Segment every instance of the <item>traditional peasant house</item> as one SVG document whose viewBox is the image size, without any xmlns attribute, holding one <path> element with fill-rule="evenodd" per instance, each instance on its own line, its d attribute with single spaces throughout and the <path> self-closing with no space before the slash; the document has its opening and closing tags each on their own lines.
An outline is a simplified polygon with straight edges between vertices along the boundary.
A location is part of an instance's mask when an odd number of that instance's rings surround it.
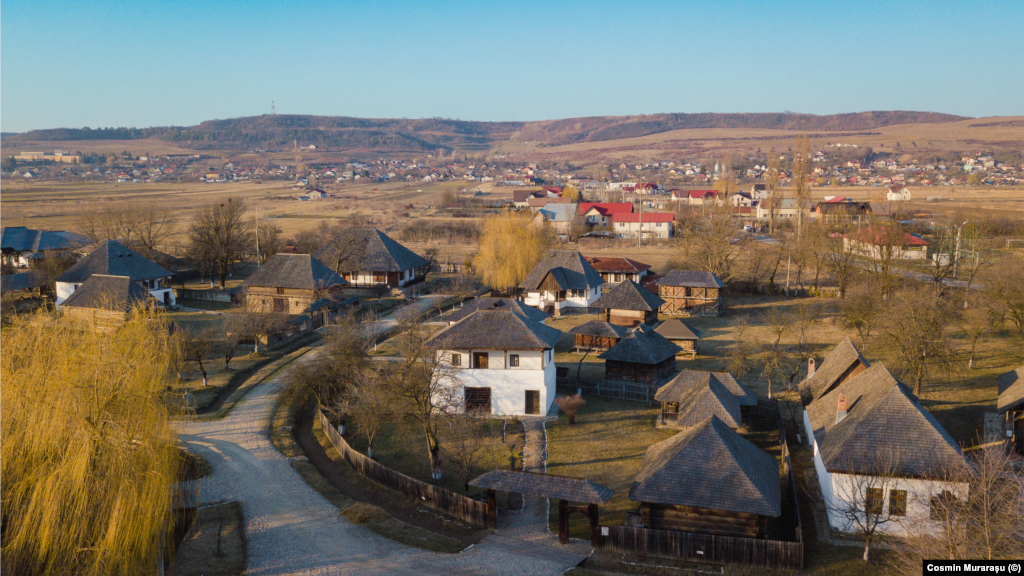
<svg viewBox="0 0 1024 576">
<path fill-rule="evenodd" d="M 273 311 L 291 315 L 307 313 L 310 307 L 327 293 L 337 293 L 347 282 L 317 259 L 307 254 L 289 254 L 279 253 L 272 257 L 242 283 L 245 291 L 246 306 L 251 310 Z"/>
<path fill-rule="evenodd" d="M 608 349 L 616 345 L 624 334 L 629 332 L 628 328 L 602 321 L 590 321 L 573 328 L 568 331 L 574 335 L 574 347 L 577 352 L 598 349 Z"/>
<path fill-rule="evenodd" d="M 156 307 L 156 301 L 147 289 L 127 276 L 115 276 L 99 274 L 93 274 L 72 294 L 64 300 L 61 310 L 65 315 L 83 320 L 93 329 L 99 332 L 109 332 L 115 330 L 124 324 L 129 314 L 136 308 Z"/>
<path fill-rule="evenodd" d="M 724 285 L 712 272 L 673 270 L 655 281 L 657 293 L 665 302 L 660 309 L 662 313 L 668 315 L 699 316 L 720 316 L 722 312 L 722 289 Z"/>
<path fill-rule="evenodd" d="M 467 317 L 478 310 L 509 310 L 518 315 L 533 321 L 543 324 L 549 319 L 550 315 L 536 308 L 511 298 L 481 297 L 465 302 L 460 309 L 453 310 L 441 316 L 439 320 L 451 325 Z"/>
<path fill-rule="evenodd" d="M 675 356 L 680 348 L 655 332 L 644 324 L 640 324 L 624 335 L 616 345 L 599 355 L 598 358 L 605 360 L 606 373 L 605 378 L 609 380 L 620 380 L 655 385 L 659 384 L 675 372 Z"/>
<path fill-rule="evenodd" d="M 91 253 L 59 276 L 56 280 L 56 303 L 59 307 L 67 299 L 93 275 L 98 274 L 110 276 L 127 276 L 144 288 L 162 305 L 173 305 L 177 302 L 170 283 L 173 273 L 146 258 L 116 241 L 109 240 L 100 243 Z"/>
<path fill-rule="evenodd" d="M 437 350 L 438 357 L 444 366 L 452 370 L 456 396 L 461 396 L 463 410 L 496 415 L 546 415 L 555 396 L 556 370 L 554 359 L 554 347 L 563 332 L 521 316 L 510 309 L 495 310 L 478 310 L 454 324 L 443 329 L 428 340 L 425 344 Z"/>
<path fill-rule="evenodd" d="M 0 231 L 0 249 L 4 263 L 17 268 L 28 268 L 48 257 L 76 250 L 88 243 L 89 239 L 81 235 L 64 231 L 54 231 L 30 229 L 26 227 L 2 227 Z"/>
<path fill-rule="evenodd" d="M 431 263 L 375 228 L 350 228 L 340 232 L 332 240 L 316 251 L 312 255 L 346 280 L 354 288 L 368 288 L 376 286 L 386 286 L 392 288 L 399 288 L 424 281 Z"/>
<path fill-rule="evenodd" d="M 663 321 L 655 327 L 655 331 L 681 348 L 681 352 L 678 356 L 684 358 L 696 358 L 698 351 L 697 343 L 700 337 L 700 332 L 691 328 L 679 319 L 669 319 Z"/>
<path fill-rule="evenodd" d="M 740 428 L 742 424 L 740 403 L 738 398 L 730 392 L 718 378 L 710 372 L 685 370 L 659 389 L 654 398 L 662 404 L 661 425 L 685 428 L 699 424 L 711 416 L 716 416 L 732 429 Z"/>
<path fill-rule="evenodd" d="M 808 375 L 799 386 L 801 397 L 805 405 L 831 391 L 844 382 L 863 372 L 869 367 L 868 363 L 847 336 L 825 356 L 819 368 L 814 368 L 813 360 L 809 362 Z"/>
<path fill-rule="evenodd" d="M 643 280 L 651 273 L 651 265 L 639 262 L 628 258 L 606 257 L 587 257 L 587 260 L 609 285 L 629 280 L 643 284 Z"/>
<path fill-rule="evenodd" d="M 545 255 L 520 285 L 524 293 L 523 300 L 527 305 L 534 306 L 557 317 L 573 309 L 587 309 L 600 297 L 604 280 L 583 256 L 580 252 L 572 250 L 552 250 Z"/>
<path fill-rule="evenodd" d="M 778 460 L 742 437 L 716 416 L 712 415 L 670 438 L 649 447 L 629 493 L 629 499 L 640 502 L 640 524 L 647 528 L 749 538 L 765 538 L 769 519 L 781 516 L 781 486 Z"/>
<path fill-rule="evenodd" d="M 616 325 L 630 327 L 640 324 L 654 325 L 658 319 L 658 309 L 666 302 L 659 297 L 631 280 L 625 280 L 610 289 L 591 305 L 601 309 L 605 321 Z"/>
</svg>

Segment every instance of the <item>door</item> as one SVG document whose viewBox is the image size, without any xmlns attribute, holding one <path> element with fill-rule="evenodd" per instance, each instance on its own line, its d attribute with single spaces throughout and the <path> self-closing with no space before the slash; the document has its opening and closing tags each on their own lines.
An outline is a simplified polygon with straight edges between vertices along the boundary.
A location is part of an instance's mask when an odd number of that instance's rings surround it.
<svg viewBox="0 0 1024 576">
<path fill-rule="evenodd" d="M 164 293 L 163 291 L 163 302 L 165 306 L 169 306 L 170 304 L 170 293 L 165 291 Z"/>
<path fill-rule="evenodd" d="M 487 387 L 465 387 L 464 396 L 464 411 L 468 413 L 479 412 L 491 414 L 491 389 Z"/>
<path fill-rule="evenodd" d="M 540 395 L 538 390 L 526 390 L 525 393 L 526 414 L 535 415 L 540 415 Z"/>
<path fill-rule="evenodd" d="M 288 312 L 288 302 L 287 298 L 274 298 L 274 312 Z"/>
<path fill-rule="evenodd" d="M 472 356 L 473 358 L 473 368 L 482 369 L 488 369 L 488 354 L 485 352 L 474 352 Z"/>
</svg>

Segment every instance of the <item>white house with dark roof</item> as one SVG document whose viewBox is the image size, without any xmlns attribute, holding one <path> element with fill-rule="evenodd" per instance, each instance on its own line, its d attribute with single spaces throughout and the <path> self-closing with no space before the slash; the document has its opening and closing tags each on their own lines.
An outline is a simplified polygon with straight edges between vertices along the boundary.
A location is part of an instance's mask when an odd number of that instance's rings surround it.
<svg viewBox="0 0 1024 576">
<path fill-rule="evenodd" d="M 442 366 L 450 371 L 464 410 L 496 415 L 546 415 L 555 396 L 556 370 L 554 359 L 554 347 L 562 332 L 518 314 L 510 309 L 481 309 L 443 329 L 425 343 L 436 350 Z"/>
<path fill-rule="evenodd" d="M 867 501 L 873 502 L 879 512 L 894 520 L 878 525 L 878 531 L 899 535 L 906 533 L 902 518 L 918 526 L 934 522 L 933 513 L 946 507 L 951 498 L 966 499 L 967 485 L 948 481 L 949 473 L 964 463 L 964 456 L 957 444 L 904 384 L 898 382 L 880 362 L 838 384 L 806 406 L 803 416 L 804 431 L 814 452 L 815 469 L 831 528 L 846 532 L 856 531 L 853 523 L 844 511 L 865 506 Z"/>
<path fill-rule="evenodd" d="M 555 316 L 561 315 L 565 309 L 590 307 L 601 295 L 602 286 L 605 282 L 600 275 L 579 251 L 572 250 L 552 250 L 545 255 L 520 285 L 524 292 L 523 302 Z"/>
<path fill-rule="evenodd" d="M 28 268 L 34 262 L 53 255 L 75 250 L 87 244 L 89 239 L 81 235 L 64 231 L 51 231 L 30 229 L 26 227 L 2 227 L 0 231 L 0 250 L 3 256 L 3 262 L 16 268 Z"/>
<path fill-rule="evenodd" d="M 430 263 L 425 259 L 375 228 L 349 228 L 340 232 L 330 241 L 312 254 L 352 286 L 358 288 L 385 285 L 392 288 L 399 288 L 423 281 L 429 271 Z"/>
<path fill-rule="evenodd" d="M 67 299 L 94 274 L 101 274 L 111 276 L 126 276 L 146 289 L 162 305 L 173 305 L 177 302 L 170 282 L 173 273 L 114 240 L 108 240 L 103 242 L 86 257 L 67 270 L 56 279 L 56 303 L 59 307 Z"/>
<path fill-rule="evenodd" d="M 109 332 L 121 327 L 135 308 L 149 308 L 157 304 L 148 290 L 127 276 L 114 276 L 99 274 L 93 274 L 72 294 L 63 303 L 61 309 L 64 315 L 82 320 L 95 330 L 102 332 Z"/>
</svg>

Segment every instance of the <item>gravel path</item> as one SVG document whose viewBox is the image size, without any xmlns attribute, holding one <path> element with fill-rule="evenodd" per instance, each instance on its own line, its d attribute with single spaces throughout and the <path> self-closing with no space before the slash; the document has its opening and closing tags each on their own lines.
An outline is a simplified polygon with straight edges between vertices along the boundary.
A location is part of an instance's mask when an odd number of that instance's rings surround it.
<svg viewBox="0 0 1024 576">
<path fill-rule="evenodd" d="M 199 481 L 200 504 L 223 501 L 240 501 L 243 510 L 248 551 L 246 574 L 258 575 L 383 574 L 433 574 L 449 576 L 480 574 L 508 575 L 531 574 L 560 574 L 570 567 L 557 561 L 526 556 L 496 547 L 474 547 L 456 555 L 439 554 L 404 546 L 351 523 L 318 493 L 308 486 L 268 438 L 269 422 L 277 396 L 283 385 L 283 371 L 253 388 L 225 419 L 213 421 L 176 423 L 181 439 L 211 464 L 211 475 Z M 524 523 L 501 531 L 503 537 L 519 536 L 519 531 L 540 537 L 538 518 L 542 518 L 539 506 L 528 505 Z"/>
</svg>

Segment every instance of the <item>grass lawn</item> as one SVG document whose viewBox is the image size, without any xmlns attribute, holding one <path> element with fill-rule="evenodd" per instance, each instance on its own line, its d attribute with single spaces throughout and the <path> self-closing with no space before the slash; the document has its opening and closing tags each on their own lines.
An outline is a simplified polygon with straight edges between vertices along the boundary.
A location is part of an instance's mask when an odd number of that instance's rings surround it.
<svg viewBox="0 0 1024 576">
<path fill-rule="evenodd" d="M 385 341 L 378 344 L 374 350 L 369 353 L 374 356 L 380 356 L 397 357 L 402 355 L 406 343 L 407 333 L 403 332 L 392 337 Z M 440 324 L 423 324 L 416 327 L 421 336 L 428 337 L 443 328 Z"/>
<path fill-rule="evenodd" d="M 194 523 L 185 536 L 177 551 L 174 564 L 170 573 L 174 576 L 233 576 L 241 573 L 245 570 L 246 547 L 243 532 L 243 518 L 241 506 L 238 502 L 228 502 L 201 508 L 198 512 Z"/>
<path fill-rule="evenodd" d="M 215 311 L 226 311 L 232 309 L 232 304 L 228 302 L 220 302 L 216 301 L 178 298 L 176 301 L 178 305 L 185 307 L 202 310 Z"/>
</svg>

